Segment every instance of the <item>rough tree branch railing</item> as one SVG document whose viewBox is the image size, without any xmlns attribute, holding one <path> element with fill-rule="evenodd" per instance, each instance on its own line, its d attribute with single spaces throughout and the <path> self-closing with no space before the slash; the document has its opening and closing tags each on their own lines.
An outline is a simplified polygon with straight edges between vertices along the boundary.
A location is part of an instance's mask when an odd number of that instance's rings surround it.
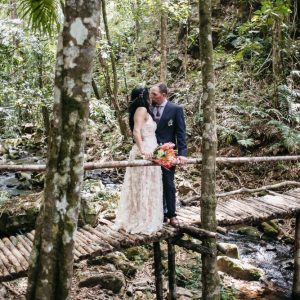
<svg viewBox="0 0 300 300">
<path fill-rule="evenodd" d="M 264 162 L 281 161 L 300 161 L 300 155 L 296 156 L 281 156 L 259 157 L 217 157 L 216 162 L 220 164 L 231 164 L 254 163 Z M 127 167 L 148 166 L 152 166 L 156 164 L 152 162 L 147 160 L 136 160 L 132 161 L 111 161 L 96 163 L 98 162 L 89 162 L 84 164 L 84 170 L 91 170 L 107 168 L 123 168 Z M 38 165 L 26 164 L 20 165 L 14 164 L 0 164 L 0 171 L 23 171 L 40 172 L 45 171 L 47 165 L 43 164 Z M 201 164 L 203 158 L 188 158 L 186 164 Z"/>
</svg>

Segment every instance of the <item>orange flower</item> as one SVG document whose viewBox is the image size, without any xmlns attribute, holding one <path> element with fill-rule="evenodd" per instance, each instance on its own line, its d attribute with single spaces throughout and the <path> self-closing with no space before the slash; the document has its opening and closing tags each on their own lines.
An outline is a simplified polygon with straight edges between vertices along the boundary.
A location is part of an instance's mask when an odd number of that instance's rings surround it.
<svg viewBox="0 0 300 300">
<path fill-rule="evenodd" d="M 171 143 L 166 143 L 156 148 L 154 152 L 152 161 L 153 161 L 159 165 L 167 169 L 169 169 L 174 166 L 174 164 L 176 161 L 177 153 L 176 155 L 176 150 L 172 149 L 175 147 L 175 144 Z"/>
</svg>

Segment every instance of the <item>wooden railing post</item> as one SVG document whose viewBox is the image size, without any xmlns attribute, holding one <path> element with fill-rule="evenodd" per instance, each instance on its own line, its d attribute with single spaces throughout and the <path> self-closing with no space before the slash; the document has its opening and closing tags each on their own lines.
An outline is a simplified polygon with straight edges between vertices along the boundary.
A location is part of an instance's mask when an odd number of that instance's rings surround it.
<svg viewBox="0 0 300 300">
<path fill-rule="evenodd" d="M 175 261 L 175 248 L 174 244 L 172 244 L 171 240 L 169 240 L 167 241 L 168 245 L 168 267 L 169 287 L 169 295 L 168 300 L 175 300 L 176 298 L 176 271 L 175 266 L 176 268 Z"/>
<path fill-rule="evenodd" d="M 156 296 L 157 300 L 163 300 L 163 287 L 162 274 L 162 270 L 161 253 L 160 242 L 155 242 L 153 243 L 154 251 L 154 256 L 155 274 L 156 293 Z"/>
<path fill-rule="evenodd" d="M 294 261 L 294 275 L 293 282 L 292 299 L 296 300 L 300 299 L 300 214 L 299 212 L 296 216 L 295 238 Z"/>
</svg>

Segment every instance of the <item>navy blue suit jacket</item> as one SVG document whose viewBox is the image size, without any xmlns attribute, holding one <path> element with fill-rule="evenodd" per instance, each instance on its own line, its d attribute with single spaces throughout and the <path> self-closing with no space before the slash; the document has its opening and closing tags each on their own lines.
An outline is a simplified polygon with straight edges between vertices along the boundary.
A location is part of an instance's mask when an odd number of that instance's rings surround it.
<svg viewBox="0 0 300 300">
<path fill-rule="evenodd" d="M 163 113 L 157 125 L 156 136 L 159 145 L 164 143 L 171 142 L 175 144 L 178 151 L 178 156 L 187 156 L 186 133 L 186 128 L 185 124 L 183 108 L 178 105 L 168 101 L 163 111 Z"/>
</svg>

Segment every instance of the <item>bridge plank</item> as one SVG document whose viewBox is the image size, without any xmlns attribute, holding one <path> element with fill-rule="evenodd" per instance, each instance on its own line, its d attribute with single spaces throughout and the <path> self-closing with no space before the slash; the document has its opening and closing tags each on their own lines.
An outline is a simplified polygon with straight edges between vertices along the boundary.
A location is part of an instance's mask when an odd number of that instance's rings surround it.
<svg viewBox="0 0 300 300">
<path fill-rule="evenodd" d="M 300 189 L 299 189 L 280 194 L 275 192 L 271 192 L 267 195 L 259 198 L 250 197 L 244 200 L 236 199 L 220 202 L 217 205 L 216 215 L 219 225 L 234 225 L 246 223 L 252 224 L 264 221 L 273 218 L 291 216 L 296 212 L 300 212 Z M 164 225 L 162 230 L 151 235 L 135 234 L 129 234 L 122 230 L 117 231 L 113 222 L 105 219 L 99 219 L 99 225 L 94 228 L 86 226 L 77 230 L 75 237 L 74 257 L 76 261 L 97 255 L 104 255 L 110 252 L 124 249 L 130 247 L 156 242 L 160 240 L 176 236 L 180 231 L 168 225 Z M 9 280 L 17 276 L 23 276 L 28 267 L 28 262 L 34 238 L 34 230 L 24 235 L 18 235 L 0 239 L 0 280 Z M 201 208 L 195 207 L 183 207 L 178 210 L 178 217 L 183 224 L 200 224 Z"/>
</svg>

